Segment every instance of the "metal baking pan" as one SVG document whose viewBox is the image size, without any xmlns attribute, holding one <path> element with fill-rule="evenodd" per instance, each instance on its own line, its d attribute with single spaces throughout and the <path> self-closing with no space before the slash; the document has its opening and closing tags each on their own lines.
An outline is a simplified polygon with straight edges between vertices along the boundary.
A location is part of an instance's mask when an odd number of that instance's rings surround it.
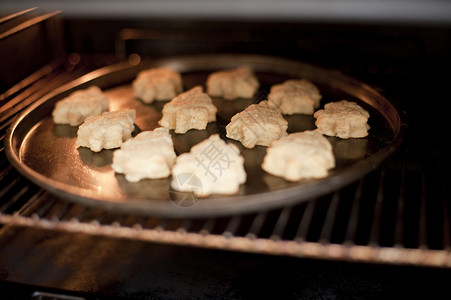
<svg viewBox="0 0 451 300">
<path fill-rule="evenodd" d="M 24 176 L 51 193 L 68 200 L 106 210 L 166 217 L 199 217 L 228 215 L 253 212 L 286 206 L 310 200 L 340 188 L 358 179 L 374 169 L 392 153 L 399 145 L 406 127 L 402 113 L 377 90 L 355 79 L 345 76 L 339 72 L 284 58 L 256 55 L 198 55 L 167 58 L 133 63 L 126 62 L 106 67 L 88 74 L 56 90 L 40 100 L 18 117 L 8 130 L 5 145 L 8 159 Z M 253 99 L 239 99 L 233 102 L 212 98 L 218 109 L 217 121 L 209 124 L 206 130 L 191 130 L 182 135 L 171 132 L 177 154 L 189 151 L 190 147 L 217 132 L 229 142 L 238 145 L 245 160 L 247 179 L 235 196 L 214 195 L 200 200 L 189 194 L 181 200 L 179 195 L 170 189 L 170 179 L 144 180 L 137 183 L 127 182 L 123 175 L 115 173 L 111 167 L 113 150 L 104 150 L 98 153 L 91 152 L 88 148 L 77 148 L 75 141 L 78 128 L 65 125 L 55 125 L 50 114 L 56 102 L 76 90 L 96 85 L 102 88 L 109 97 L 111 105 L 110 110 L 133 107 L 137 112 L 136 124 L 137 132 L 157 128 L 164 102 L 146 104 L 134 98 L 131 83 L 140 70 L 160 66 L 172 67 L 182 73 L 185 90 L 197 85 L 205 86 L 207 76 L 213 71 L 235 67 L 245 65 L 254 69 L 261 84 L 260 90 Z M 326 178 L 289 182 L 266 173 L 259 167 L 266 152 L 266 147 L 258 146 L 253 149 L 246 149 L 238 142 L 225 138 L 225 127 L 233 115 L 253 103 L 266 99 L 271 85 L 298 77 L 309 79 L 318 86 L 323 96 L 321 107 L 328 102 L 345 99 L 357 102 L 370 112 L 370 125 L 369 137 L 345 140 L 333 137 L 327 137 L 332 144 L 337 165 Z M 292 132 L 315 129 L 314 117 L 305 115 L 284 116 L 289 124 L 288 131 Z"/>
</svg>

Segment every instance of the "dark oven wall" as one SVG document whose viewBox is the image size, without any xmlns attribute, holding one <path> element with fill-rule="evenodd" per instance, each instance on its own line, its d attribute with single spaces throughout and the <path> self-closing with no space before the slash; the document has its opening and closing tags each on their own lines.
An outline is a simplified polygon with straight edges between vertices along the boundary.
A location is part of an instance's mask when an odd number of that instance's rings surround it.
<svg viewBox="0 0 451 300">
<path fill-rule="evenodd" d="M 408 113 L 409 118 L 415 120 L 409 125 L 431 139 L 426 143 L 418 143 L 420 148 L 442 140 L 441 131 L 433 128 L 446 128 L 443 110 L 438 109 L 446 92 L 450 77 L 451 26 L 446 23 L 402 23 L 366 22 L 310 22 L 246 20 L 174 19 L 155 18 L 141 19 L 84 19 L 70 18 L 65 21 L 66 44 L 69 52 L 86 53 L 104 53 L 113 54 L 119 59 L 124 59 L 134 53 L 148 57 L 156 57 L 205 53 L 250 53 L 265 54 L 293 58 L 328 68 L 336 69 L 382 89 L 390 98 L 399 103 Z M 423 126 L 425 118 L 429 120 L 427 126 Z M 433 105 L 425 103 L 437 103 Z"/>
<path fill-rule="evenodd" d="M 436 25 L 341 23 L 311 23 L 263 21 L 217 20 L 175 20 L 159 19 L 150 21 L 105 19 L 101 20 L 85 19 L 67 19 L 66 27 L 68 50 L 73 52 L 106 53 L 114 53 L 121 57 L 133 53 L 154 57 L 204 53 L 249 53 L 268 54 L 293 58 L 330 68 L 333 68 L 365 77 L 375 75 L 393 78 L 397 75 L 433 73 L 446 71 L 447 55 L 451 47 L 449 27 Z"/>
</svg>

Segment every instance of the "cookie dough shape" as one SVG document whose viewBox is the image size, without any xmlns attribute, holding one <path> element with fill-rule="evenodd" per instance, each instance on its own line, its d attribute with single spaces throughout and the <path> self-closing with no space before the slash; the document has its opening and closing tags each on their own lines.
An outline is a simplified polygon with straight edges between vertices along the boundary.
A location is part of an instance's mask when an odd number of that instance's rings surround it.
<svg viewBox="0 0 451 300">
<path fill-rule="evenodd" d="M 217 71 L 212 73 L 208 76 L 206 84 L 207 86 L 207 92 L 210 96 L 217 97 L 222 97 L 227 100 L 233 100 L 239 98 L 252 98 L 258 89 L 260 84 L 252 69 L 245 67 L 241 67 L 233 69 Z"/>
<path fill-rule="evenodd" d="M 83 90 L 79 90 L 72 93 L 67 97 L 57 102 L 52 113 L 54 123 L 59 124 L 68 124 L 72 126 L 77 126 L 83 123 L 86 118 L 90 116 L 100 115 L 103 112 L 108 111 L 109 105 L 108 97 L 103 93 L 99 87 L 95 86 L 92 86 Z"/>
<path fill-rule="evenodd" d="M 105 112 L 98 116 L 93 116 L 86 118 L 85 122 L 78 128 L 76 142 L 78 146 L 90 148 L 93 152 L 98 152 L 104 149 L 111 149 L 120 147 L 122 143 L 131 138 L 131 135 L 135 128 L 134 126 L 134 122 L 136 118 L 136 110 L 119 110 L 121 111 Z"/>
<path fill-rule="evenodd" d="M 183 91 L 183 84 L 181 75 L 176 71 L 170 68 L 164 67 L 160 67 L 158 68 L 153 68 L 146 70 L 140 72 L 132 83 L 132 86 L 134 90 L 134 95 L 145 103 L 151 103 L 155 101 L 163 101 L 170 100 Z"/>
<path fill-rule="evenodd" d="M 130 182 L 137 182 L 144 178 L 153 179 L 164 178 L 169 177 L 176 158 L 172 139 L 168 129 L 164 128 L 157 128 L 152 131 L 145 131 L 140 133 L 134 137 L 124 142 L 119 149 L 113 152 L 113 160 L 112 167 L 115 172 L 125 174 L 125 179 Z"/>
<path fill-rule="evenodd" d="M 238 147 L 232 144 L 228 144 L 220 138 L 218 134 L 214 134 L 207 139 L 193 146 L 189 153 L 184 153 L 178 156 L 175 164 L 172 170 L 172 177 L 171 186 L 174 190 L 184 192 L 191 192 L 197 197 L 205 197 L 212 194 L 224 194 L 229 195 L 237 193 L 240 185 L 246 181 L 246 174 L 243 166 L 244 162 L 244 158 L 240 155 Z"/>
<path fill-rule="evenodd" d="M 368 112 L 356 103 L 345 100 L 336 102 L 332 102 L 325 105 L 323 109 L 314 113 L 314 118 L 316 118 L 315 124 L 318 128 L 317 130 L 321 133 L 330 136 L 336 136 L 343 139 L 354 138 L 358 138 L 367 137 L 370 127 L 367 123 L 370 116 Z"/>
<path fill-rule="evenodd" d="M 283 117 L 277 108 L 269 104 L 267 100 L 261 102 L 258 104 L 253 104 L 249 106 L 243 111 L 238 113 L 231 118 L 231 122 L 226 127 L 226 136 L 229 138 L 240 141 L 246 148 L 253 148 L 257 145 L 268 146 L 274 141 L 282 137 L 287 135 L 288 122 Z"/>
<path fill-rule="evenodd" d="M 303 79 L 291 79 L 293 80 L 288 80 L 280 84 L 273 85 L 268 96 L 268 100 L 278 108 L 282 114 L 292 115 L 293 114 L 313 114 L 315 109 L 319 107 L 322 96 L 318 88 L 314 84 L 307 80 Z"/>
<path fill-rule="evenodd" d="M 207 128 L 207 123 L 216 121 L 216 115 L 217 109 L 213 104 L 211 99 L 203 90 L 201 86 L 196 86 L 188 91 L 180 94 L 169 102 L 165 104 L 162 111 L 163 115 L 162 119 L 159 121 L 159 125 L 169 129 L 174 129 L 175 133 L 182 134 L 187 132 L 188 130 L 193 129 L 203 130 Z"/>
<path fill-rule="evenodd" d="M 327 177 L 329 170 L 335 167 L 335 160 L 330 142 L 321 134 L 315 131 L 294 132 L 274 142 L 271 146 L 267 148 L 267 152 L 261 165 L 262 169 L 270 174 L 283 178 L 288 181 L 298 181 L 302 179 L 319 178 Z"/>
</svg>

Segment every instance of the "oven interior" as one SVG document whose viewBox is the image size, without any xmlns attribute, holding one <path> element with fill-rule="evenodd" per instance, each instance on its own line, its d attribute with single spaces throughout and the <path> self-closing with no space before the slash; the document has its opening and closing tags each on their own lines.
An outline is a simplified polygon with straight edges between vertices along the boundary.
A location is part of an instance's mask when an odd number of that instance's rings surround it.
<svg viewBox="0 0 451 300">
<path fill-rule="evenodd" d="M 339 298 L 396 295 L 415 295 L 428 285 L 430 295 L 442 291 L 451 266 L 450 245 L 450 197 L 448 188 L 450 159 L 445 150 L 448 124 L 446 107 L 450 72 L 451 31 L 449 22 L 355 22 L 242 19 L 223 18 L 217 19 L 184 17 L 176 20 L 160 17 L 147 18 L 83 17 L 35 8 L 0 16 L 0 134 L 1 138 L 0 161 L 0 286 L 16 295 L 16 299 L 61 299 L 45 297 L 71 297 L 85 299 L 141 298 L 145 299 L 212 298 L 251 298 L 265 296 L 288 298 Z M 21 112 L 54 89 L 98 68 L 122 61 L 210 53 L 247 53 L 272 55 L 299 60 L 342 72 L 377 88 L 400 108 L 407 129 L 401 145 L 393 155 L 367 175 L 337 191 L 296 205 L 253 213 L 213 218 L 167 218 L 120 213 L 77 204 L 55 196 L 43 190 L 19 174 L 8 161 L 3 145 L 7 128 Z"/>
</svg>

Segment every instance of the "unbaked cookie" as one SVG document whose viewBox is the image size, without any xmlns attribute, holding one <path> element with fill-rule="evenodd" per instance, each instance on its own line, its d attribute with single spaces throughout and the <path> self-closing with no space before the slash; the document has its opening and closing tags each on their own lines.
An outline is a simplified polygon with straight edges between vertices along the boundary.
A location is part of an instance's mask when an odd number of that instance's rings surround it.
<svg viewBox="0 0 451 300">
<path fill-rule="evenodd" d="M 175 164 L 172 170 L 172 177 L 171 186 L 177 191 L 188 192 L 192 192 L 198 197 L 205 197 L 212 194 L 235 194 L 239 191 L 239 186 L 246 181 L 246 174 L 243 166 L 244 162 L 244 158 L 240 155 L 238 147 L 232 144 L 228 144 L 220 138 L 218 134 L 214 134 L 207 139 L 199 143 L 192 147 L 189 153 L 184 153 L 178 156 Z"/>
<path fill-rule="evenodd" d="M 267 148 L 267 152 L 262 163 L 262 169 L 271 174 L 285 179 L 289 181 L 297 181 L 302 179 L 315 178 L 322 178 L 328 175 L 328 170 L 335 167 L 335 160 L 330 142 L 321 134 L 315 131 L 305 131 L 301 132 L 292 133 L 276 141 Z"/>
<path fill-rule="evenodd" d="M 142 179 L 148 178 L 151 179 L 166 178 L 171 174 L 171 170 L 175 162 L 176 156 L 171 136 L 168 129 L 159 127 L 151 131 L 144 131 L 123 143 L 119 149 L 113 152 L 113 158 L 112 167 L 115 172 L 125 174 L 125 179 L 130 182 L 137 182 Z"/>
</svg>

